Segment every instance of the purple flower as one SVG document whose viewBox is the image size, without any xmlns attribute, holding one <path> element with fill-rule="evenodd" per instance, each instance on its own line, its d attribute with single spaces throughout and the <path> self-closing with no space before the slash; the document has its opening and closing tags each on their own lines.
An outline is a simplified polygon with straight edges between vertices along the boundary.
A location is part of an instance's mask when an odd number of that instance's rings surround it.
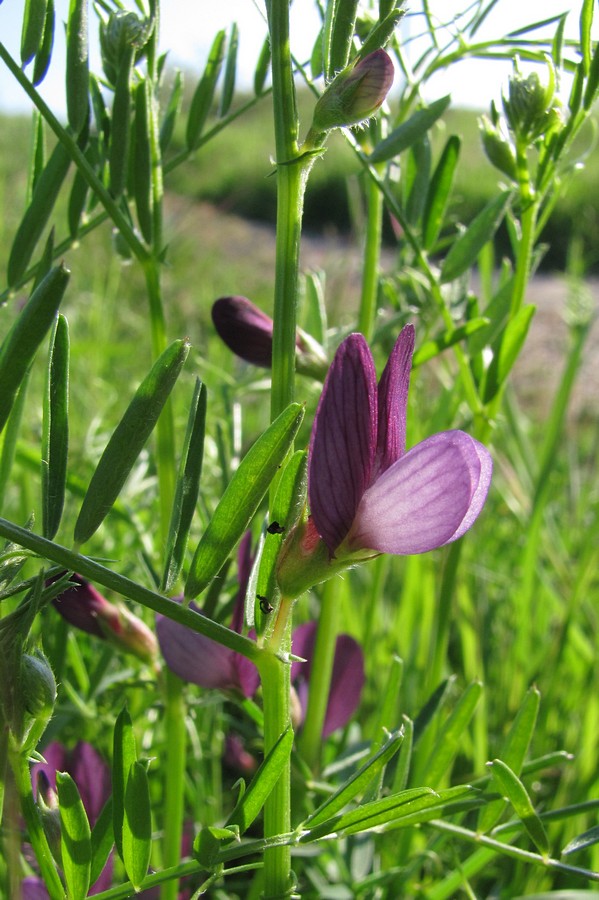
<svg viewBox="0 0 599 900">
<path fill-rule="evenodd" d="M 362 334 L 351 334 L 339 347 L 328 374 L 313 425 L 309 451 L 309 495 L 311 518 L 290 535 L 279 565 L 279 582 L 284 592 L 293 595 L 327 578 L 337 569 L 384 552 L 402 555 L 426 552 L 457 540 L 471 527 L 484 506 L 492 474 L 492 460 L 486 448 L 464 432 L 456 430 L 435 434 L 405 452 L 407 398 L 414 339 L 414 327 L 408 324 L 399 336 L 378 385 L 371 351 Z"/>
<path fill-rule="evenodd" d="M 107 640 L 121 649 L 132 653 L 144 661 L 151 662 L 155 658 L 157 651 L 155 636 L 142 620 L 131 613 L 125 606 L 112 603 L 105 599 L 91 583 L 78 574 L 71 574 L 70 581 L 74 583 L 53 600 L 54 607 L 71 625 L 101 639 Z M 60 575 L 50 580 L 55 582 Z"/>
<path fill-rule="evenodd" d="M 55 803 L 56 791 L 56 772 L 66 772 L 71 775 L 78 789 L 92 829 L 111 793 L 111 784 L 109 767 L 92 745 L 81 740 L 71 751 L 58 742 L 53 742 L 47 746 L 43 752 L 46 763 L 36 763 L 32 768 L 31 774 L 35 792 L 43 795 L 44 806 L 51 810 Z M 23 895 L 26 900 L 43 900 L 47 895 L 43 882 L 34 877 L 23 880 Z M 111 885 L 113 864 L 111 853 L 99 877 L 90 890 L 90 894 L 96 894 L 108 889 Z"/>
<path fill-rule="evenodd" d="M 226 296 L 215 300 L 212 309 L 213 324 L 219 336 L 232 352 L 242 359 L 256 366 L 270 368 L 272 364 L 273 320 L 244 296 Z M 299 328 L 296 339 L 296 367 L 299 372 L 322 380 L 327 370 L 328 362 L 321 345 Z"/>
<path fill-rule="evenodd" d="M 363 655 L 358 643 L 348 635 L 342 634 L 337 637 L 329 696 L 323 727 L 322 735 L 324 739 L 334 731 L 345 726 L 349 721 L 359 705 L 365 679 Z M 306 662 L 293 661 L 291 676 L 300 704 L 302 722 L 307 708 L 310 685 L 310 679 L 317 629 L 317 622 L 308 622 L 295 629 L 292 638 L 292 651 L 294 655 L 302 657 Z"/>
<path fill-rule="evenodd" d="M 156 615 L 156 630 L 160 649 L 169 668 L 182 679 L 206 688 L 214 688 L 239 691 L 248 698 L 254 695 L 259 685 L 258 671 L 252 662 L 240 654 L 164 616 Z M 243 624 L 243 611 L 245 590 L 251 567 L 251 534 L 247 533 L 239 547 L 239 579 L 240 585 L 231 624 L 232 629 L 240 634 Z M 192 601 L 189 608 L 201 611 Z"/>
</svg>

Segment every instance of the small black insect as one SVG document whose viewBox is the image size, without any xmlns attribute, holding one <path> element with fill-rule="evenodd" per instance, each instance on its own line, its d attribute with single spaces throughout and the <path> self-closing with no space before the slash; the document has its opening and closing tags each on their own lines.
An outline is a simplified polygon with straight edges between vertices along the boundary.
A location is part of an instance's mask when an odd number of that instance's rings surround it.
<svg viewBox="0 0 599 900">
<path fill-rule="evenodd" d="M 282 534 L 285 530 L 277 521 L 273 521 L 267 528 L 267 532 L 270 534 Z"/>
<path fill-rule="evenodd" d="M 269 602 L 267 597 L 263 595 L 257 594 L 257 598 L 259 601 L 260 608 L 263 614 L 267 615 L 272 612 L 274 608 L 272 604 Z"/>
</svg>

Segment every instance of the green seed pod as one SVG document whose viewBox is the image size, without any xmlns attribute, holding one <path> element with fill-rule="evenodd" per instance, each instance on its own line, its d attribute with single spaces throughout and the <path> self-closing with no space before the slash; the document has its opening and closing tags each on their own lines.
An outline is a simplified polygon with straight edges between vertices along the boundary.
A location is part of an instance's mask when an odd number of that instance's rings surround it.
<svg viewBox="0 0 599 900">
<path fill-rule="evenodd" d="M 484 150 L 489 160 L 494 166 L 505 174 L 513 181 L 517 181 L 517 171 L 515 154 L 511 143 L 503 136 L 498 128 L 494 127 L 489 119 L 484 115 L 479 119 L 479 124 Z"/>
</svg>

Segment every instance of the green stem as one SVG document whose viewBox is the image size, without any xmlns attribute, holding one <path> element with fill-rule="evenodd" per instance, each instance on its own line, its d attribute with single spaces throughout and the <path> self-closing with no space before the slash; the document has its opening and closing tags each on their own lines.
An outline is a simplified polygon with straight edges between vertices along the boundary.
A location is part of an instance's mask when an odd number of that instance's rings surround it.
<svg viewBox="0 0 599 900">
<path fill-rule="evenodd" d="M 172 502 L 174 497 L 176 476 L 175 467 L 176 456 L 172 405 L 170 398 L 166 403 L 158 421 L 156 432 L 157 436 L 156 455 L 159 493 L 160 515 L 160 523 L 163 547 L 167 545 Z M 150 327 L 153 359 L 157 359 L 167 347 L 166 325 L 162 297 L 159 262 L 156 252 L 145 261 L 144 267 L 150 314 Z"/>
<path fill-rule="evenodd" d="M 32 846 L 39 866 L 41 875 L 51 900 L 65 900 L 65 891 L 58 874 L 41 821 L 33 795 L 30 771 L 27 757 L 18 750 L 10 749 L 9 758 L 16 788 L 20 801 L 22 813 L 26 823 L 28 839 Z"/>
<path fill-rule="evenodd" d="M 338 579 L 332 578 L 322 587 L 318 627 L 312 660 L 307 709 L 299 744 L 300 752 L 308 766 L 315 770 L 319 765 L 322 742 L 322 734 L 329 697 L 338 630 L 340 604 L 338 595 L 339 583 Z"/>
<path fill-rule="evenodd" d="M 295 355 L 300 243 L 304 191 L 311 162 L 306 157 L 299 159 L 297 106 L 289 41 L 289 3 L 285 0 L 268 0 L 267 9 L 272 51 L 273 106 L 277 171 L 277 212 L 272 373 L 271 420 L 275 419 L 294 398 Z"/>
<path fill-rule="evenodd" d="M 262 684 L 264 716 L 264 748 L 265 756 L 273 748 L 280 736 L 290 725 L 290 676 L 291 666 L 273 653 L 268 652 L 260 659 L 259 668 Z M 266 839 L 289 833 L 291 829 L 290 778 L 290 768 L 288 764 L 282 770 L 278 780 L 268 797 L 264 810 L 264 834 Z M 289 846 L 274 846 L 264 852 L 264 900 L 277 900 L 288 896 L 291 888 L 291 854 Z M 287 628 L 283 646 L 290 645 L 290 628 Z"/>
<path fill-rule="evenodd" d="M 168 868 L 178 865 L 181 857 L 181 844 L 183 832 L 184 806 L 184 785 L 186 762 L 186 748 L 187 740 L 185 724 L 186 707 L 183 690 L 185 684 L 166 667 L 165 672 L 165 716 L 164 725 L 167 742 L 165 801 L 163 820 L 164 824 L 163 867 Z M 173 879 L 162 884 L 160 896 L 161 900 L 177 900 L 179 880 Z"/>
<path fill-rule="evenodd" d="M 364 335 L 367 341 L 372 340 L 377 308 L 378 287 L 383 214 L 383 196 L 375 181 L 369 178 L 367 182 L 367 225 L 365 239 L 363 274 L 358 326 L 358 331 Z"/>
<path fill-rule="evenodd" d="M 61 545 L 33 533 L 0 517 L 0 535 L 43 558 L 49 560 L 70 571 L 74 571 L 86 578 L 175 621 L 223 645 L 257 663 L 262 652 L 255 642 L 210 619 L 179 604 L 111 570 L 96 562 Z"/>
</svg>

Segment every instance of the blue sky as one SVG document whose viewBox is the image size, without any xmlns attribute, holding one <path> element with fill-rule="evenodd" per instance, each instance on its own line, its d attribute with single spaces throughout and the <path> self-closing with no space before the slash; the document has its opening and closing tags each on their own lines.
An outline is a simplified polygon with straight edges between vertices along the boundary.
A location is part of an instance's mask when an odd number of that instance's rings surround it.
<svg viewBox="0 0 599 900">
<path fill-rule="evenodd" d="M 257 54 L 265 34 L 265 26 L 259 7 L 249 0 L 162 0 L 161 47 L 169 50 L 172 64 L 200 73 L 211 41 L 216 31 L 236 19 L 240 28 L 239 68 L 241 84 L 250 85 Z M 499 99 L 501 87 L 511 68 L 509 64 L 472 61 L 464 61 L 429 84 L 430 99 L 452 92 L 454 105 L 466 105 L 482 109 L 487 107 L 492 98 Z M 568 0 L 500 0 L 478 35 L 482 39 L 498 35 L 538 20 L 544 19 L 568 9 Z M 56 0 L 57 18 L 58 23 L 55 56 L 42 90 L 44 97 L 59 114 L 63 113 L 65 104 L 63 78 L 64 40 L 62 23 L 68 11 L 68 0 Z M 300 59 L 309 56 L 318 21 L 313 0 L 296 0 L 292 6 L 292 47 Z M 24 0 L 0 0 L 0 38 L 17 59 Z M 0 61 L 0 109 L 12 111 L 28 111 L 28 102 Z M 469 4 L 464 0 L 430 0 L 430 7 L 447 18 Z M 568 34 L 577 35 L 580 3 L 575 3 L 568 19 Z M 414 35 L 420 27 L 417 18 L 407 16 L 402 25 L 404 36 Z M 406 4 L 413 9 L 419 8 L 418 0 Z M 98 51 L 92 46 L 92 60 Z"/>
</svg>

